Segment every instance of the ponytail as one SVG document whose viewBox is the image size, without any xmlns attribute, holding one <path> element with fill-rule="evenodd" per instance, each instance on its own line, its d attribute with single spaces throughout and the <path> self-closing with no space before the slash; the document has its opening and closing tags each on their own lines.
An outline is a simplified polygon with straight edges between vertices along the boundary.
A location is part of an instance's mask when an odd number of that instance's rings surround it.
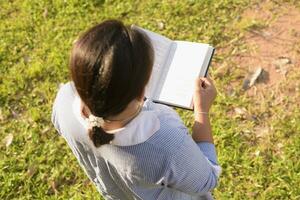
<svg viewBox="0 0 300 200">
<path fill-rule="evenodd" d="M 117 115 L 125 110 L 130 102 L 140 97 L 143 93 L 144 89 L 150 78 L 154 61 L 154 52 L 151 41 L 146 34 L 133 27 L 126 27 L 121 21 L 115 20 L 107 20 L 92 27 L 83 34 L 74 44 L 70 57 L 69 65 L 71 78 L 81 99 L 90 110 L 93 115 L 103 118 Z M 89 129 L 89 137 L 97 148 L 103 144 L 109 144 L 115 136 L 106 132 L 99 125 Z"/>
<path fill-rule="evenodd" d="M 106 133 L 102 128 L 97 126 L 93 126 L 90 130 L 89 128 L 89 133 L 88 131 L 89 136 L 93 143 L 96 147 L 100 147 L 101 145 L 108 144 L 114 139 L 114 135 L 112 134 Z"/>
</svg>

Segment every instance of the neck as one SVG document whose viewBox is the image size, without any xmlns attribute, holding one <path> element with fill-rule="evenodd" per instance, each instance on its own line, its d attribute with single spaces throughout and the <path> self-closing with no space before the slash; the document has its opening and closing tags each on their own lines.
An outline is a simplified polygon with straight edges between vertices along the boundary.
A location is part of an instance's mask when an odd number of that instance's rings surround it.
<svg viewBox="0 0 300 200">
<path fill-rule="evenodd" d="M 134 101 L 130 102 L 126 109 L 122 112 L 117 115 L 109 117 L 105 120 L 102 128 L 106 131 L 111 131 L 117 129 L 119 129 L 123 127 L 138 115 L 139 111 L 140 111 L 142 102 L 136 100 L 132 100 Z"/>
<path fill-rule="evenodd" d="M 140 109 L 142 102 L 135 100 L 129 103 L 125 110 L 117 115 L 111 116 L 105 119 L 106 122 L 110 123 L 118 121 L 123 122 L 128 120 L 136 115 Z"/>
<path fill-rule="evenodd" d="M 128 123 L 134 118 L 137 116 L 141 108 L 143 101 L 133 100 L 128 105 L 125 110 L 118 114 L 113 116 L 111 116 L 104 120 L 104 123 L 102 127 L 104 130 L 105 131 L 111 131 L 117 129 L 119 129 L 123 127 Z M 82 112 L 82 113 L 84 116 L 84 117 L 88 118 L 90 112 L 89 111 L 87 107 L 83 105 Z"/>
</svg>

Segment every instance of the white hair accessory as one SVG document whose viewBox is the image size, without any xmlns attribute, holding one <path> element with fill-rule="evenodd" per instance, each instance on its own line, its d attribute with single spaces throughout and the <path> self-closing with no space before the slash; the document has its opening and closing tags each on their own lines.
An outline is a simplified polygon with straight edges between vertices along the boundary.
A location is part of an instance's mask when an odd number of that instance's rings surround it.
<svg viewBox="0 0 300 200">
<path fill-rule="evenodd" d="M 91 114 L 90 114 L 88 119 L 87 120 L 89 124 L 90 127 L 96 127 L 94 126 L 101 127 L 103 125 L 104 121 L 105 120 L 101 117 L 98 117 Z"/>
</svg>

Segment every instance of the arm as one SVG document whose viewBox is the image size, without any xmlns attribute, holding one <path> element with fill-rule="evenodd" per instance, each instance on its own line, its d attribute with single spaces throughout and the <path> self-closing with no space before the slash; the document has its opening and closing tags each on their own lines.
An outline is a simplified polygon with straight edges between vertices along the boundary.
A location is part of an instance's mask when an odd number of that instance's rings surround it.
<svg viewBox="0 0 300 200">
<path fill-rule="evenodd" d="M 193 101 L 194 99 L 195 123 L 193 129 L 192 138 L 188 135 L 186 136 L 182 146 L 173 157 L 170 163 L 169 170 L 166 176 L 167 178 L 167 184 L 171 187 L 192 195 L 200 195 L 211 190 L 216 187 L 218 178 L 221 172 L 221 167 L 218 165 L 215 147 L 213 143 L 213 138 L 208 113 L 213 101 L 216 96 L 216 90 L 211 80 L 206 78 L 196 79 L 195 91 Z"/>
<path fill-rule="evenodd" d="M 208 142 L 214 144 L 213 139 L 210 122 L 208 114 L 196 114 L 199 116 L 195 117 L 195 120 L 192 131 L 192 136 L 195 142 Z"/>
<path fill-rule="evenodd" d="M 212 104 L 215 98 L 217 93 L 215 88 L 211 79 L 207 78 L 198 78 L 195 83 L 195 88 L 193 102 L 194 100 L 194 105 L 195 123 L 194 123 L 192 136 L 195 142 L 208 142 L 213 144 L 213 139 L 210 122 L 209 117 L 209 111 Z"/>
<path fill-rule="evenodd" d="M 195 143 L 190 135 L 186 134 L 182 143 L 180 147 L 173 156 L 168 167 L 167 168 L 168 170 L 165 176 L 166 180 L 167 187 L 175 189 L 191 195 L 202 195 L 216 187 L 217 183 L 218 175 L 217 165 L 215 166 L 210 163 L 207 159 L 205 154 L 201 150 L 203 146 L 199 148 L 199 145 Z"/>
<path fill-rule="evenodd" d="M 209 111 L 212 104 L 217 94 L 216 89 L 211 79 L 207 78 L 198 78 L 195 83 L 194 100 L 195 121 L 194 123 L 192 136 L 195 142 L 196 142 L 200 149 L 208 159 L 213 165 L 217 166 L 217 157 L 215 148 L 213 138 L 210 121 L 209 116 Z M 219 169 L 218 168 L 218 176 L 222 170 Z"/>
</svg>

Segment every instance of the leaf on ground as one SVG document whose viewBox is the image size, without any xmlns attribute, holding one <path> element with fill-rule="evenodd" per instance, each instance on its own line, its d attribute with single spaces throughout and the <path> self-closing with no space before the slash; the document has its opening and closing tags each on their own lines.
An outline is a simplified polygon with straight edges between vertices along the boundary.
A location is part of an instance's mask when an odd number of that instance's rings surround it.
<svg viewBox="0 0 300 200">
<path fill-rule="evenodd" d="M 9 147 L 11 144 L 13 140 L 13 134 L 9 134 L 3 139 L 3 143 L 7 146 L 5 147 Z"/>
<path fill-rule="evenodd" d="M 270 128 L 268 126 L 262 127 L 258 126 L 260 127 L 256 127 L 255 130 L 255 134 L 257 138 L 264 138 L 268 136 L 270 132 Z"/>
<path fill-rule="evenodd" d="M 43 13 L 43 17 L 46 18 L 47 18 L 48 14 L 48 10 L 49 9 L 45 8 Z"/>
<path fill-rule="evenodd" d="M 242 88 L 245 90 L 246 90 L 253 86 L 261 76 L 263 71 L 263 68 L 259 67 L 253 72 L 250 72 L 244 80 Z"/>
<path fill-rule="evenodd" d="M 55 181 L 51 181 L 51 183 L 50 184 L 52 189 L 54 193 L 58 193 L 57 186 L 57 182 Z"/>
<path fill-rule="evenodd" d="M 26 55 L 22 58 L 24 59 L 24 63 L 27 64 L 31 61 L 31 60 L 30 56 Z"/>
<path fill-rule="evenodd" d="M 277 66 L 281 66 L 289 64 L 291 64 L 291 59 L 286 57 L 280 57 L 274 61 L 274 64 Z"/>
<path fill-rule="evenodd" d="M 227 63 L 224 64 L 217 68 L 215 72 L 215 76 L 220 78 L 228 74 L 229 72 L 229 68 Z"/>
<path fill-rule="evenodd" d="M 284 152 L 283 153 L 284 145 L 285 144 L 279 143 L 278 143 L 275 148 L 275 151 L 276 155 L 283 156 Z"/>
<path fill-rule="evenodd" d="M 284 75 L 286 75 L 289 69 L 290 65 L 291 63 L 292 65 L 291 59 L 286 57 L 280 57 L 274 61 L 273 64 L 275 65 L 276 71 Z"/>
<path fill-rule="evenodd" d="M 246 120 L 256 121 L 257 119 L 258 118 L 254 115 L 252 115 L 245 109 L 247 108 L 241 107 L 235 107 L 234 110 L 234 117 L 236 117 Z"/>
<path fill-rule="evenodd" d="M 257 68 L 250 78 L 250 79 L 249 87 L 252 87 L 258 79 L 262 73 L 263 71 L 264 70 L 260 67 L 258 68 Z"/>
<path fill-rule="evenodd" d="M 248 114 L 246 109 L 245 108 L 235 107 L 234 110 L 237 115 L 247 115 Z"/>
<path fill-rule="evenodd" d="M 1 109 L 0 107 L 0 122 L 3 121 L 4 121 L 4 117 Z"/>
<path fill-rule="evenodd" d="M 43 134 L 47 133 L 50 129 L 50 127 L 47 127 L 43 129 L 41 133 Z"/>
<path fill-rule="evenodd" d="M 29 166 L 29 167 L 27 171 L 27 175 L 30 179 L 37 171 L 37 167 L 33 165 Z"/>
<path fill-rule="evenodd" d="M 284 148 L 284 144 L 280 143 L 279 144 L 278 142 L 277 147 L 281 149 L 283 146 Z"/>
<path fill-rule="evenodd" d="M 242 118 L 243 119 L 250 119 L 250 116 L 247 110 L 245 109 L 247 108 L 241 107 L 235 107 L 234 110 L 235 116 L 238 117 Z"/>
<path fill-rule="evenodd" d="M 158 22 L 157 25 L 159 30 L 163 30 L 165 26 L 163 22 Z"/>
<path fill-rule="evenodd" d="M 18 118 L 19 117 L 18 113 L 13 110 L 12 109 L 11 113 L 14 118 Z"/>
<path fill-rule="evenodd" d="M 86 179 L 83 183 L 83 186 L 87 186 L 91 184 L 91 183 L 90 179 Z"/>
</svg>

